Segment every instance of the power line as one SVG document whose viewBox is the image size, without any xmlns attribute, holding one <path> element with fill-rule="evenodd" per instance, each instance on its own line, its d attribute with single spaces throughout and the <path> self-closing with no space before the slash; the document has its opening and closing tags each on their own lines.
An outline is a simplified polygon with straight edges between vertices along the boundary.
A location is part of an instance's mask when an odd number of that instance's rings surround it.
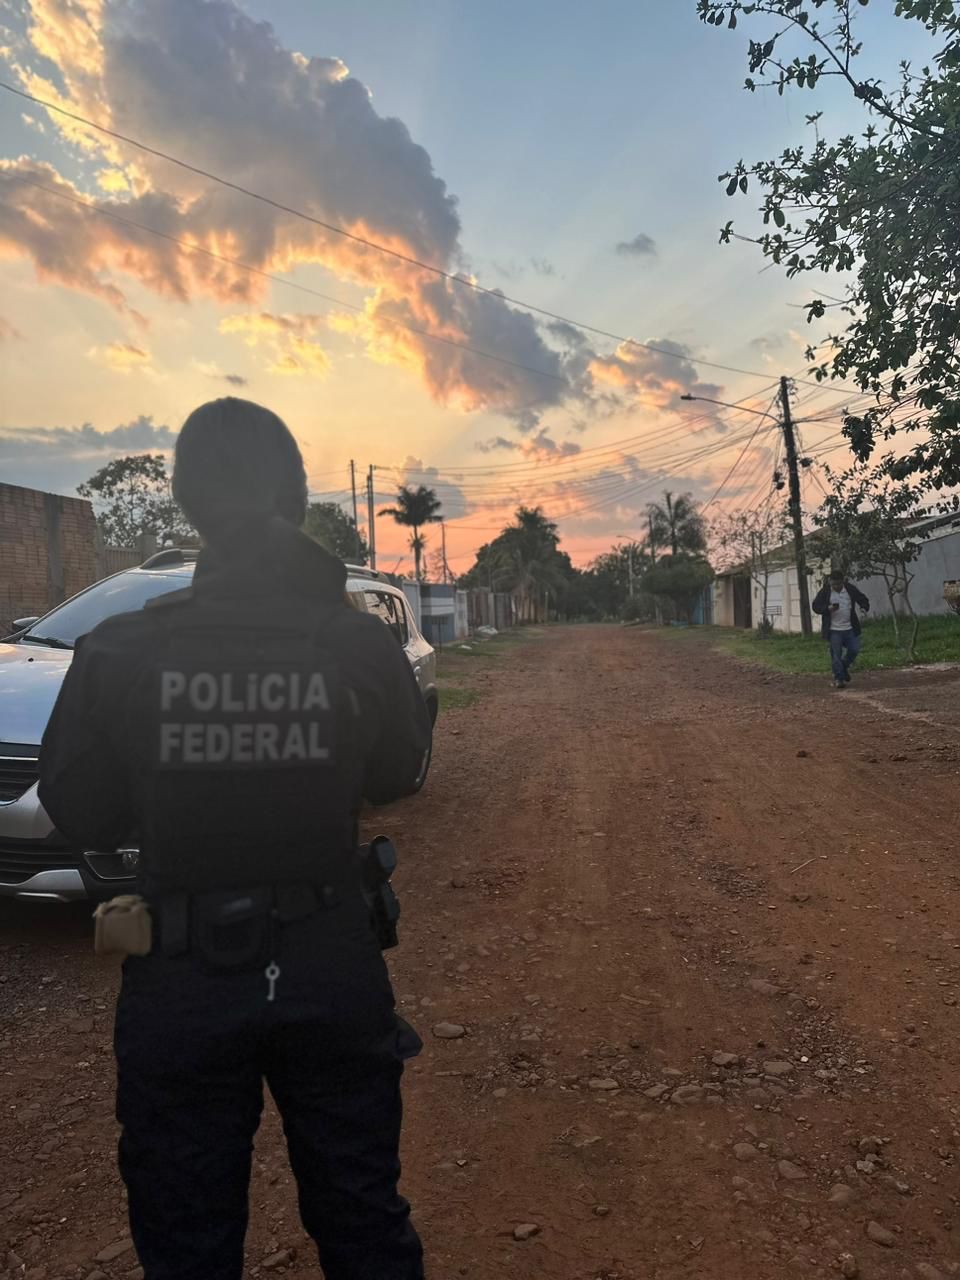
<svg viewBox="0 0 960 1280">
<path fill-rule="evenodd" d="M 491 464 L 474 466 L 451 463 L 439 463 L 429 467 L 411 468 L 394 464 L 376 464 L 376 470 L 399 472 L 432 478 L 436 471 L 447 471 L 454 477 L 470 474 L 499 474 L 509 472 L 521 472 L 539 475 L 546 469 L 573 464 L 591 455 L 619 452 L 636 444 L 649 443 L 660 438 L 683 434 L 690 427 L 717 417 L 712 411 L 691 416 L 680 414 L 670 423 L 649 434 L 642 433 L 582 450 L 575 454 L 560 457 L 506 464 Z M 735 411 L 744 411 L 739 407 L 756 398 L 760 392 L 743 398 L 729 407 Z M 763 392 L 777 384 L 771 383 Z"/>
<path fill-rule="evenodd" d="M 737 374 L 769 380 L 768 374 L 698 358 L 647 343 L 573 319 L 480 284 L 476 281 L 434 265 L 347 230 L 342 227 L 272 198 L 119 132 L 99 124 L 68 109 L 20 89 L 0 80 L 0 89 L 54 112 L 107 136 L 280 211 L 299 218 L 341 237 L 410 265 L 434 274 L 451 283 L 510 304 L 553 321 L 623 344 L 689 363 Z M 821 384 L 808 382 L 813 387 Z"/>
<path fill-rule="evenodd" d="M 660 482 L 664 479 L 677 474 L 677 467 L 685 467 L 715 453 L 723 451 L 742 441 L 747 432 L 717 445 L 709 446 L 684 457 L 676 458 L 674 468 L 663 471 L 651 479 L 632 486 L 621 492 L 588 504 L 571 515 L 578 517 L 587 511 L 592 510 L 609 502 L 619 502 Z"/>
<path fill-rule="evenodd" d="M 761 428 L 762 423 L 758 423 L 757 427 L 747 441 L 738 457 L 707 503 L 699 510 L 702 516 L 716 501 L 748 452 Z"/>
<path fill-rule="evenodd" d="M 363 305 L 348 302 L 286 278 L 260 269 L 242 261 L 181 239 L 150 226 L 103 208 L 91 201 L 64 192 L 18 174 L 17 181 L 79 206 L 90 212 L 156 236 L 183 249 L 246 271 L 275 283 L 282 284 L 352 311 L 367 313 Z M 565 375 L 549 372 L 481 350 L 469 344 L 450 339 L 394 318 L 381 317 L 381 322 L 410 331 L 433 341 L 548 379 L 567 383 Z"/>
<path fill-rule="evenodd" d="M 587 498 L 601 500 L 605 497 L 616 493 L 624 485 L 630 486 L 636 477 L 602 471 L 582 478 L 563 478 L 556 481 L 556 488 L 543 492 L 544 499 Z M 722 453 L 742 442 L 746 432 L 730 437 L 656 458 L 650 457 L 636 461 L 645 470 L 652 466 L 663 467 L 709 455 Z M 524 489 L 529 487 L 528 480 L 504 489 L 489 486 L 478 491 L 460 489 L 468 501 L 486 506 L 499 505 L 523 499 Z"/>
</svg>

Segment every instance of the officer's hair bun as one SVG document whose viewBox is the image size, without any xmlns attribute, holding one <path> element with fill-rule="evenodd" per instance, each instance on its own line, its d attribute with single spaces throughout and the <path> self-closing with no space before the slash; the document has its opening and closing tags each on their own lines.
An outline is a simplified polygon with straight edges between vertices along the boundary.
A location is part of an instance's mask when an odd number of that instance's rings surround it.
<svg viewBox="0 0 960 1280">
<path fill-rule="evenodd" d="M 197 531 L 208 538 L 224 526 L 235 526 L 238 521 L 278 516 L 298 528 L 304 521 L 307 502 L 307 482 L 302 455 L 294 437 L 280 417 L 261 405 L 235 397 L 226 397 L 202 404 L 187 417 L 176 443 L 172 494 Z"/>
</svg>

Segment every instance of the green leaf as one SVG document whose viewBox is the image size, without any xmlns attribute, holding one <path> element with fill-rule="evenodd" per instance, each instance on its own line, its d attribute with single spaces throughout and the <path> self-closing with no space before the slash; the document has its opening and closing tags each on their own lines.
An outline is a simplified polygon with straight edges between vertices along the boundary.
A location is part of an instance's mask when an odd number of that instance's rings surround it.
<svg viewBox="0 0 960 1280">
<path fill-rule="evenodd" d="M 785 224 L 786 219 L 783 211 L 779 208 L 775 208 L 773 211 L 773 217 L 775 224 L 778 228 L 782 228 Z"/>
<path fill-rule="evenodd" d="M 738 186 L 738 179 L 734 176 L 727 185 L 726 190 L 727 196 L 732 196 L 736 193 Z"/>
</svg>

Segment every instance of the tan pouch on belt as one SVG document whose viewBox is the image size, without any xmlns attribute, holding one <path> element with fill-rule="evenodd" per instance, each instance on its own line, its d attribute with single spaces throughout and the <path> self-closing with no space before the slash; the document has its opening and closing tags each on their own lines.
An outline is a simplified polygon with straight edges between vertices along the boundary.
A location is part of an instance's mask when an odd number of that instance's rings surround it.
<svg viewBox="0 0 960 1280">
<path fill-rule="evenodd" d="M 152 921 L 146 901 L 138 895 L 122 895 L 103 903 L 99 904 L 94 914 L 95 926 L 95 953 L 100 954 L 147 955 L 152 946 Z"/>
</svg>

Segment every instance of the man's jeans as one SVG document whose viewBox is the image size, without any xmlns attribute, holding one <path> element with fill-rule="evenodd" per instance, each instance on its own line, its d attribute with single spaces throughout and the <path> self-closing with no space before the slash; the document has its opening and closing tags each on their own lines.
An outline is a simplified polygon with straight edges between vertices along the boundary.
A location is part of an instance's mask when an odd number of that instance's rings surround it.
<svg viewBox="0 0 960 1280">
<path fill-rule="evenodd" d="M 862 642 L 861 636 L 851 630 L 831 630 L 829 638 L 833 673 L 835 679 L 845 683 L 849 677 L 848 672 L 860 651 Z"/>
</svg>

